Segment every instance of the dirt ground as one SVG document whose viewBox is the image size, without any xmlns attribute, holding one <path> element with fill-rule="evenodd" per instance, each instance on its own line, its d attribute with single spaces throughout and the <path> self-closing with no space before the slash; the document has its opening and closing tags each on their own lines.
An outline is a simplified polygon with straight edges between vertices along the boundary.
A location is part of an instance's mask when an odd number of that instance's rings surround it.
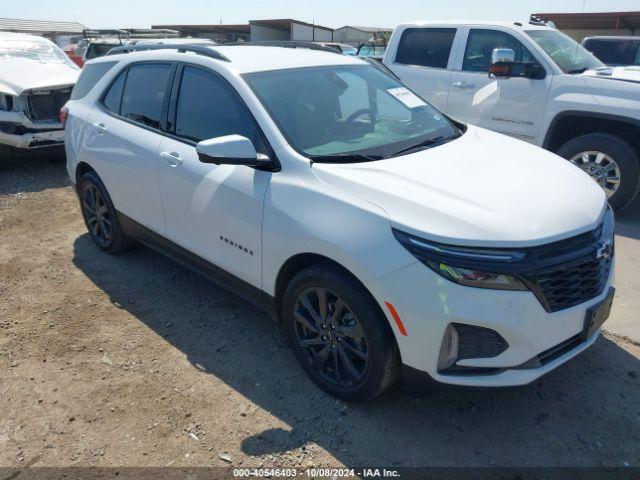
<svg viewBox="0 0 640 480">
<path fill-rule="evenodd" d="M 278 325 L 261 312 L 142 246 L 120 256 L 103 255 L 89 240 L 63 166 L 36 158 L 0 161 L 0 466 L 324 466 L 353 465 L 422 466 L 640 466 L 640 347 L 611 335 L 602 336 L 593 348 L 533 385 L 518 389 L 442 393 L 420 400 L 407 397 L 399 387 L 372 403 L 352 405 L 337 401 L 317 389 L 299 368 Z"/>
</svg>

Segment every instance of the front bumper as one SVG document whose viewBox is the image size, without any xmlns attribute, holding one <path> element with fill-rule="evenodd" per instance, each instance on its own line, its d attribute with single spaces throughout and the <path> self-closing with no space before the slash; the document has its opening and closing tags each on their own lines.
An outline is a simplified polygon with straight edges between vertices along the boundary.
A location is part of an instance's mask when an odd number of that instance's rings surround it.
<svg viewBox="0 0 640 480">
<path fill-rule="evenodd" d="M 414 391 L 422 384 L 428 389 L 438 384 L 481 387 L 504 387 L 528 384 L 582 352 L 596 341 L 597 332 L 585 341 L 573 342 L 551 360 L 536 368 L 522 368 L 527 362 L 582 333 L 587 310 L 605 299 L 613 282 L 615 265 L 613 265 L 606 285 L 601 294 L 577 306 L 551 313 L 546 311 L 532 292 L 482 289 L 462 286 L 449 281 L 434 272 L 420 262 L 416 263 L 387 275 L 366 285 L 380 304 L 394 330 L 405 370 L 405 382 L 409 379 Z M 490 358 L 479 358 L 459 360 L 457 366 L 478 368 L 478 372 L 447 374 L 438 372 L 438 357 L 446 328 L 451 323 L 467 324 L 491 329 L 499 333 L 509 345 L 500 355 Z M 384 302 L 392 303 L 404 327 L 405 336 Z"/>
<path fill-rule="evenodd" d="M 64 140 L 64 131 L 62 125 L 59 121 L 51 121 L 35 122 L 30 119 L 22 112 L 14 112 L 0 111 L 0 143 L 9 146 L 20 149 L 34 149 L 62 145 Z"/>
</svg>

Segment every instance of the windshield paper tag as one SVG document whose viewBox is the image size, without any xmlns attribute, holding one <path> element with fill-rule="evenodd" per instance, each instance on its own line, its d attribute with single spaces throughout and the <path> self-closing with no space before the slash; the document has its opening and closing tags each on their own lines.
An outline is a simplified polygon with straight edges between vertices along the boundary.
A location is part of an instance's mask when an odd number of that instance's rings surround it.
<svg viewBox="0 0 640 480">
<path fill-rule="evenodd" d="M 408 108 L 416 108 L 421 107 L 426 105 L 426 103 L 416 95 L 410 91 L 406 88 L 402 87 L 392 88 L 387 90 L 387 92 L 398 100 Z"/>
</svg>

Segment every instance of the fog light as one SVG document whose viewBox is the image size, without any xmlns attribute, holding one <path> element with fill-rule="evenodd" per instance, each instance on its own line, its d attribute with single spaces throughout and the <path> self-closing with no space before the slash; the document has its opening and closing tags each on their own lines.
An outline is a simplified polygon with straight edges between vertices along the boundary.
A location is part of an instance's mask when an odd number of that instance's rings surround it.
<svg viewBox="0 0 640 480">
<path fill-rule="evenodd" d="M 458 333 L 454 326 L 451 324 L 447 326 L 444 334 L 438 359 L 438 370 L 440 371 L 448 368 L 454 364 L 458 357 Z"/>
</svg>

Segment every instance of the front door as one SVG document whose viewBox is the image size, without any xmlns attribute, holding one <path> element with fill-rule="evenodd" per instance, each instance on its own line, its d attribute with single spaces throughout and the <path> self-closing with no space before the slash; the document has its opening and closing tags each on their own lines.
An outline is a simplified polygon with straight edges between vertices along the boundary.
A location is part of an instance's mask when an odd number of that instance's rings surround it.
<svg viewBox="0 0 640 480">
<path fill-rule="evenodd" d="M 544 114 L 552 76 L 546 75 L 544 79 L 535 79 L 519 77 L 505 78 L 490 78 L 488 73 L 494 48 L 509 48 L 514 50 L 516 62 L 531 63 L 540 63 L 513 34 L 495 29 L 478 27 L 469 30 L 461 67 L 451 75 L 447 113 L 460 121 L 476 125 L 534 143 L 537 137 Z"/>
<path fill-rule="evenodd" d="M 199 161 L 195 146 L 198 141 L 237 133 L 252 140 L 258 152 L 270 155 L 265 141 L 247 107 L 228 83 L 214 72 L 198 66 L 185 65 L 179 69 L 175 85 L 181 85 L 174 90 L 169 115 L 171 137 L 163 138 L 159 150 L 159 182 L 166 223 L 166 237 L 182 247 L 256 287 L 261 287 L 261 227 L 263 203 L 272 173 L 244 166 L 206 164 Z"/>
</svg>

